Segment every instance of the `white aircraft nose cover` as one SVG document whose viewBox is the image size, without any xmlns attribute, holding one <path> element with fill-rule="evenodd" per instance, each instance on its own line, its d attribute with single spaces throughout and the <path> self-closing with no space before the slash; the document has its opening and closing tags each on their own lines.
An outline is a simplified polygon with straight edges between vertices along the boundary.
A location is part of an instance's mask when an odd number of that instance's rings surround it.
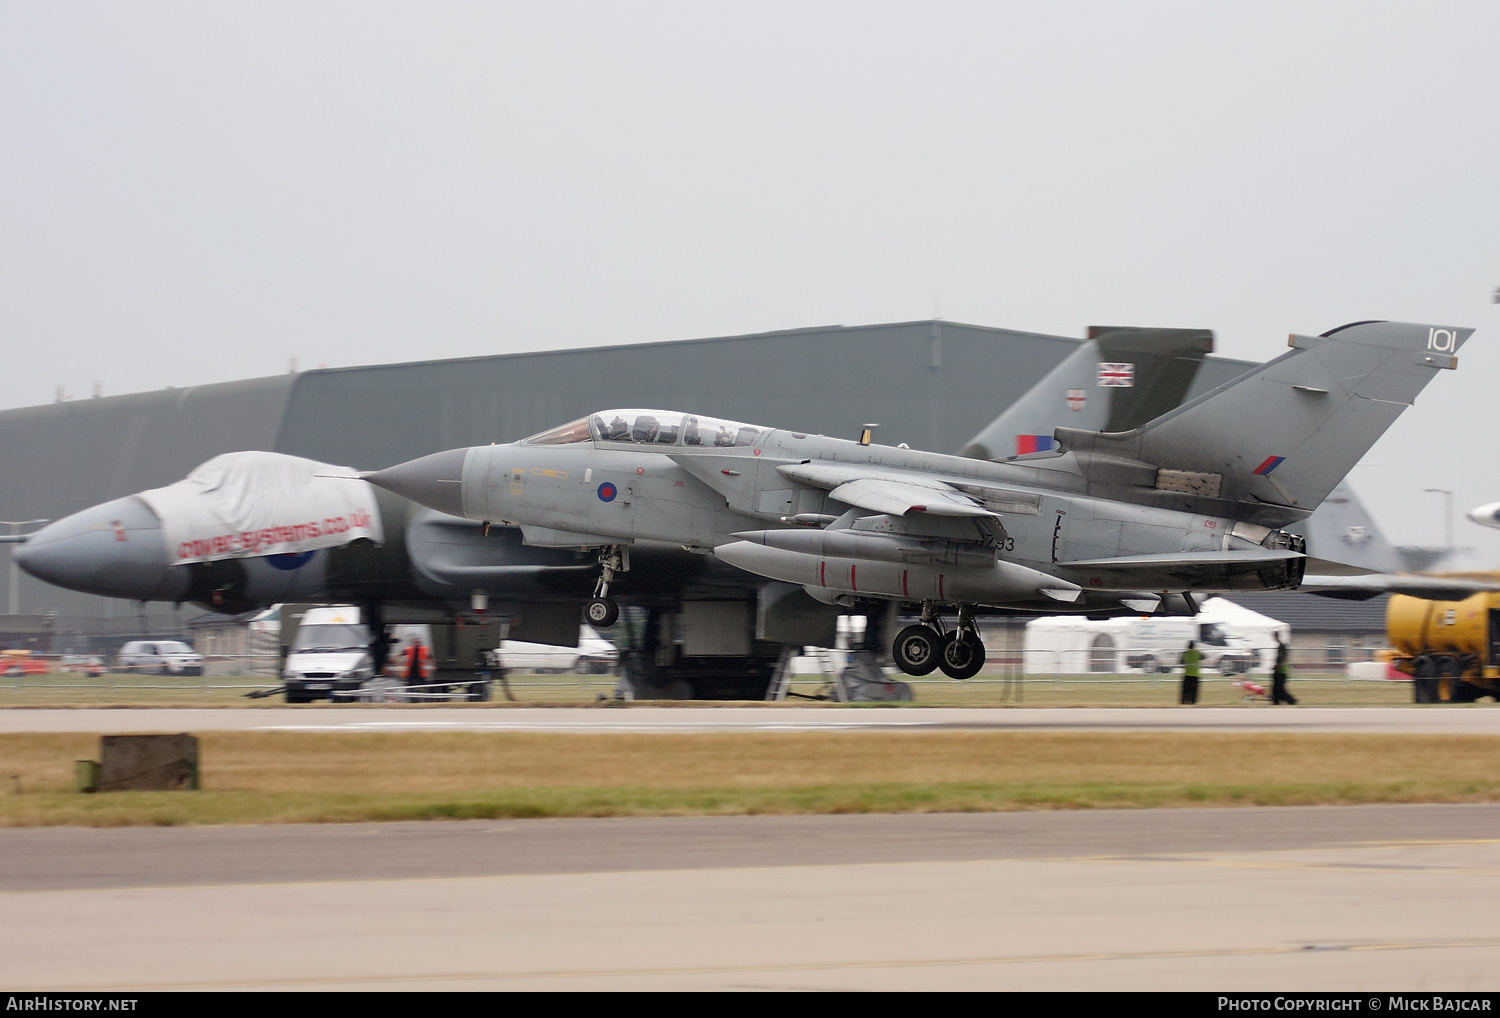
<svg viewBox="0 0 1500 1018">
<path fill-rule="evenodd" d="M 353 477 L 355 470 L 277 453 L 252 451 L 223 454 L 202 464 L 181 481 L 139 495 L 159 518 L 169 557 L 175 564 L 307 552 L 316 549 L 343 546 L 361 538 L 382 543 L 383 532 L 372 485 Z"/>
</svg>

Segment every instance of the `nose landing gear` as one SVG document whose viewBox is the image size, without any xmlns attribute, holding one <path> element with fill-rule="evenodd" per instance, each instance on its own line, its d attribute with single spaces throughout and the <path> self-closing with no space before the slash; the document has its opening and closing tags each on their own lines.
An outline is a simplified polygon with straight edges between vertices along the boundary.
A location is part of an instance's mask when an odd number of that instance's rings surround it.
<svg viewBox="0 0 1500 1018">
<path fill-rule="evenodd" d="M 584 614 L 588 623 L 595 628 L 607 628 L 613 626 L 618 619 L 619 609 L 615 601 L 608 596 L 610 586 L 617 573 L 629 570 L 628 546 L 615 545 L 602 549 L 599 555 L 601 574 L 596 586 L 594 596 L 586 605 Z"/>
</svg>

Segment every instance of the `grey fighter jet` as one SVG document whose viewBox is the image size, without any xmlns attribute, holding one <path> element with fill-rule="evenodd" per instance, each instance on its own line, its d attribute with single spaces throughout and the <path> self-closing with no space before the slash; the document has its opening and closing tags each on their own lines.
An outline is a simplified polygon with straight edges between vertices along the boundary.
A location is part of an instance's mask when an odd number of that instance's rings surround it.
<svg viewBox="0 0 1500 1018">
<path fill-rule="evenodd" d="M 921 622 L 898 633 L 891 651 L 898 666 L 913 675 L 939 668 L 956 679 L 975 674 L 985 657 L 970 613 L 976 604 L 1043 611 L 1067 605 L 1154 612 L 1192 610 L 1197 592 L 1298 588 L 1305 568 L 1304 540 L 1284 528 L 1307 517 L 1440 369 L 1456 368 L 1456 353 L 1474 330 L 1393 322 L 1359 322 L 1316 336 L 1292 335 L 1287 353 L 1184 406 L 1122 433 L 1055 428 L 1054 448 L 995 462 L 876 445 L 784 431 L 681 412 L 626 410 L 600 412 L 513 444 L 450 450 L 365 475 L 371 483 L 453 516 L 518 525 L 527 544 L 599 549 L 602 569 L 587 616 L 607 625 L 617 612 L 608 592 L 637 540 L 670 541 L 772 579 L 800 584 L 815 597 L 834 604 L 874 598 L 921 605 Z M 957 625 L 946 629 L 939 612 L 956 608 Z"/>
</svg>

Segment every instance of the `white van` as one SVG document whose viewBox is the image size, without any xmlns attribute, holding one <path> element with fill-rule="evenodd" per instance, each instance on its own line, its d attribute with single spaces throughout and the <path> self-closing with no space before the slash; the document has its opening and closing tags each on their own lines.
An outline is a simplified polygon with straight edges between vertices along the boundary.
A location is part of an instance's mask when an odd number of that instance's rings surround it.
<svg viewBox="0 0 1500 1018">
<path fill-rule="evenodd" d="M 585 625 L 581 627 L 578 647 L 570 647 L 510 640 L 503 641 L 496 650 L 501 666 L 512 672 L 527 673 L 574 672 L 581 674 L 606 673 L 613 669 L 618 659 L 618 651 L 614 644 L 600 637 L 595 630 Z"/>
<path fill-rule="evenodd" d="M 117 666 L 120 671 L 144 672 L 162 675 L 202 675 L 204 659 L 184 642 L 170 640 L 145 640 L 127 642 L 117 654 Z"/>
<path fill-rule="evenodd" d="M 1148 618 L 1135 621 L 1129 632 L 1125 663 L 1128 668 L 1137 669 L 1147 674 L 1172 672 L 1179 665 L 1189 639 L 1196 642 L 1196 648 L 1202 653 L 1201 668 L 1206 671 L 1214 669 L 1225 676 L 1248 673 L 1259 664 L 1259 654 L 1246 639 L 1217 622 L 1201 621 L 1201 616 Z"/>
<path fill-rule="evenodd" d="M 309 608 L 303 617 L 287 656 L 282 675 L 286 688 L 286 703 L 305 703 L 317 699 L 331 698 L 334 693 L 356 690 L 373 675 L 373 658 L 369 649 L 371 638 L 367 625 L 362 621 L 360 608 L 353 606 Z"/>
</svg>

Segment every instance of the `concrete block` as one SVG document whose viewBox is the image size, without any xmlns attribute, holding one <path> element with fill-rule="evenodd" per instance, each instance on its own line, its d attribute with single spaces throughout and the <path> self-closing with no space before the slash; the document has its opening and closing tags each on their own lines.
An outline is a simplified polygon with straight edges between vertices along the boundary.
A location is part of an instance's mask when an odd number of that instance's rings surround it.
<svg viewBox="0 0 1500 1018">
<path fill-rule="evenodd" d="M 189 734 L 171 735 L 106 735 L 101 738 L 101 755 L 97 787 L 99 791 L 130 790 L 177 790 L 198 788 L 198 745 L 196 737 Z"/>
</svg>

